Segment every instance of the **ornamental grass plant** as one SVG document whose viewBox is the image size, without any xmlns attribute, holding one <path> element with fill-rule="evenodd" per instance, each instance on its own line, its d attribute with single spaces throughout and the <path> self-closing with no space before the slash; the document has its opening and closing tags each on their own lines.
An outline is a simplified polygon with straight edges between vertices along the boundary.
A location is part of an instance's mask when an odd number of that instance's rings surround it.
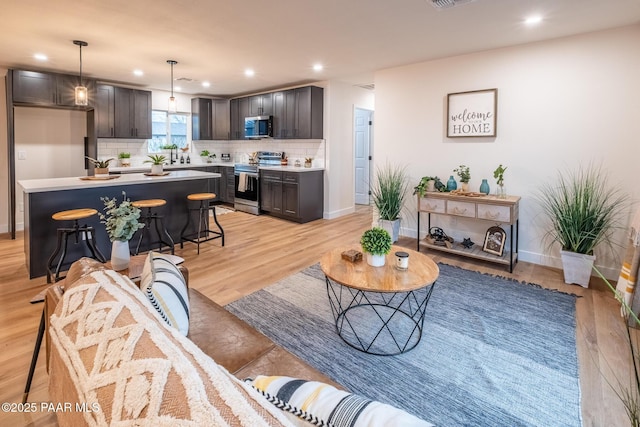
<svg viewBox="0 0 640 427">
<path fill-rule="evenodd" d="M 374 204 L 378 212 L 379 218 L 383 220 L 393 221 L 399 218 L 404 205 L 404 202 L 408 188 L 408 177 L 405 167 L 395 166 L 388 163 L 377 169 L 376 174 L 375 183 L 371 187 L 371 193 Z"/>
<path fill-rule="evenodd" d="M 628 196 L 619 189 L 608 185 L 607 177 L 600 167 L 580 167 L 577 171 L 559 172 L 556 180 L 548 182 L 542 186 L 537 197 L 543 209 L 552 224 L 546 235 L 552 245 L 555 241 L 561 244 L 563 250 L 583 254 L 592 255 L 595 247 L 602 243 L 612 247 L 612 237 L 614 233 L 622 228 L 621 220 L 626 211 Z"/>
</svg>

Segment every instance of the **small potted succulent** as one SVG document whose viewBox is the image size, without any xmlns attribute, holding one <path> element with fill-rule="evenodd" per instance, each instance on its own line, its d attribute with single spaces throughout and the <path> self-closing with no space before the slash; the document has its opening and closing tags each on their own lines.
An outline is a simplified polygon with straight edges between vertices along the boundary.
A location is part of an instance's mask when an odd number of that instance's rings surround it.
<svg viewBox="0 0 640 427">
<path fill-rule="evenodd" d="M 152 164 L 151 169 L 151 174 L 158 175 L 162 175 L 163 173 L 163 166 L 166 161 L 166 157 L 163 155 L 160 154 L 156 155 L 149 155 L 149 160 L 147 160 L 143 163 L 150 163 Z"/>
<path fill-rule="evenodd" d="M 104 176 L 108 176 L 109 172 L 108 167 L 109 169 L 109 163 L 115 159 L 111 158 L 107 160 L 100 160 L 89 157 L 90 156 L 84 156 L 94 165 L 94 172 L 96 177 Z"/>
<path fill-rule="evenodd" d="M 361 237 L 360 242 L 364 253 L 366 253 L 367 263 L 374 267 L 384 266 L 385 264 L 386 255 L 391 251 L 392 243 L 391 236 L 385 229 L 378 227 L 373 227 L 373 228 L 365 231 Z"/>
<path fill-rule="evenodd" d="M 124 167 L 129 167 L 130 165 L 130 160 L 131 154 L 128 152 L 120 152 L 118 156 L 120 163 L 121 166 Z"/>
<path fill-rule="evenodd" d="M 461 190 L 465 192 L 467 192 L 469 187 L 470 176 L 470 172 L 469 167 L 464 165 L 460 165 L 459 167 L 453 170 L 458 176 L 460 178 L 461 184 Z"/>
<path fill-rule="evenodd" d="M 203 163 L 211 163 L 212 161 L 210 158 L 210 152 L 207 150 L 202 150 L 200 153 L 201 158 Z"/>
</svg>

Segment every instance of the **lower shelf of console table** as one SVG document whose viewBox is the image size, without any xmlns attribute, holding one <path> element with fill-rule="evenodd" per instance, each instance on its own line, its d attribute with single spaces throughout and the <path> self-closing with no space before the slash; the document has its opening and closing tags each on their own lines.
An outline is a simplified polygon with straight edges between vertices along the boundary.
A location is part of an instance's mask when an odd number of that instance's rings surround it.
<svg viewBox="0 0 640 427">
<path fill-rule="evenodd" d="M 518 259 L 519 209 L 519 196 L 510 196 L 506 199 L 499 199 L 492 196 L 473 198 L 446 193 L 428 193 L 423 197 L 418 199 L 417 225 L 418 233 L 417 249 L 419 252 L 421 247 L 508 266 L 511 273 Z M 420 238 L 420 230 L 421 214 L 427 214 L 428 223 L 427 230 L 431 229 L 431 214 L 437 215 L 452 216 L 485 222 L 491 222 L 508 226 L 509 248 L 501 255 L 497 255 L 483 251 L 483 244 L 476 243 L 470 248 L 466 248 L 459 242 L 454 242 L 452 247 L 437 245 Z"/>
</svg>

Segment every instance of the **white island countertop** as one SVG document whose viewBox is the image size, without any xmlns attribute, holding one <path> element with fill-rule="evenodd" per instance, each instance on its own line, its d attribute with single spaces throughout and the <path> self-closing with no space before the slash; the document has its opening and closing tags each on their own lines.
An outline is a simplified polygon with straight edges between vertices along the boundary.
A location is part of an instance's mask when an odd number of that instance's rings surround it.
<svg viewBox="0 0 640 427">
<path fill-rule="evenodd" d="M 24 193 L 31 193 L 55 191 L 116 186 L 143 184 L 147 184 L 159 182 L 182 181 L 199 179 L 220 178 L 222 174 L 191 170 L 171 170 L 169 174 L 161 176 L 148 176 L 143 173 L 122 174 L 113 176 L 118 178 L 108 179 L 83 180 L 78 177 L 73 177 L 42 179 L 21 180 L 17 182 L 23 189 Z"/>
<path fill-rule="evenodd" d="M 165 165 L 163 169 L 167 170 L 200 169 L 210 167 L 220 166 L 233 168 L 235 163 L 223 162 L 215 162 L 213 163 L 201 163 L 181 164 Z M 306 172 L 324 170 L 324 167 L 314 167 L 308 168 L 301 166 L 295 166 L 292 164 L 286 166 L 276 165 L 262 165 L 258 166 L 258 170 L 276 170 L 290 172 Z M 108 169 L 112 172 L 128 174 L 134 172 L 147 172 L 150 170 L 150 166 L 131 166 L 129 167 L 111 167 Z"/>
</svg>

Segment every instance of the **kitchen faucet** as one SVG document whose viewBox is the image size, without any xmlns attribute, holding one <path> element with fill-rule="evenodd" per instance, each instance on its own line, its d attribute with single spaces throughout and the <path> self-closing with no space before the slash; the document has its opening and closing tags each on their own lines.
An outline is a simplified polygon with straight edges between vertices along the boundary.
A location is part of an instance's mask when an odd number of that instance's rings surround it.
<svg viewBox="0 0 640 427">
<path fill-rule="evenodd" d="M 170 150 L 170 164 L 173 165 L 177 160 L 177 147 L 175 148 L 176 152 L 176 157 L 174 161 L 174 154 L 173 156 L 174 149 L 172 145 L 172 148 Z"/>
</svg>

